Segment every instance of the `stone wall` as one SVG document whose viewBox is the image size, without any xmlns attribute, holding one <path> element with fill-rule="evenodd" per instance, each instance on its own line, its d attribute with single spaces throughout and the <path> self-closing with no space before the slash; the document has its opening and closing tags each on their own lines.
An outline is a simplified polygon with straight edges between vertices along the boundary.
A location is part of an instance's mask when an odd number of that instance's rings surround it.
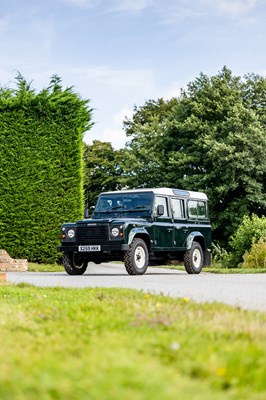
<svg viewBox="0 0 266 400">
<path fill-rule="evenodd" d="M 3 272 L 10 271 L 14 271 L 23 272 L 27 271 L 28 267 L 28 263 L 27 259 L 14 259 L 10 257 L 8 253 L 4 250 L 0 250 L 0 271 L 5 271 Z"/>
</svg>

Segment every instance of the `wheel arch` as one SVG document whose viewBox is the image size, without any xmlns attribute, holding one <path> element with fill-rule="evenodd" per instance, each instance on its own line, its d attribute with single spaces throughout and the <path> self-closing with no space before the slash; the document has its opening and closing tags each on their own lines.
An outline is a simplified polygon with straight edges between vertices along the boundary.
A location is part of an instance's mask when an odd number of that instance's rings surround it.
<svg viewBox="0 0 266 400">
<path fill-rule="evenodd" d="M 130 245 L 132 242 L 134 238 L 138 238 L 142 239 L 145 243 L 147 247 L 148 251 L 150 251 L 150 238 L 149 234 L 145 228 L 134 228 L 130 231 L 128 243 Z"/>
<path fill-rule="evenodd" d="M 197 242 L 201 245 L 202 250 L 205 251 L 206 249 L 205 239 L 201 232 L 197 231 L 190 233 L 187 239 L 187 250 L 190 250 L 192 246 L 192 243 L 196 241 Z"/>
</svg>

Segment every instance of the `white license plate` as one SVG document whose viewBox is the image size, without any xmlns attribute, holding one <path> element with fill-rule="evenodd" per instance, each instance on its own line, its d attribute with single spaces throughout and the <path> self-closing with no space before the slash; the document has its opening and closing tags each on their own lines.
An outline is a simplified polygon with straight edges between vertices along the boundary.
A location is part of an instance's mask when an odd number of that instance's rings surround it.
<svg viewBox="0 0 266 400">
<path fill-rule="evenodd" d="M 79 252 L 92 252 L 101 251 L 101 246 L 99 245 L 87 245 L 83 246 L 79 246 L 78 248 Z"/>
</svg>

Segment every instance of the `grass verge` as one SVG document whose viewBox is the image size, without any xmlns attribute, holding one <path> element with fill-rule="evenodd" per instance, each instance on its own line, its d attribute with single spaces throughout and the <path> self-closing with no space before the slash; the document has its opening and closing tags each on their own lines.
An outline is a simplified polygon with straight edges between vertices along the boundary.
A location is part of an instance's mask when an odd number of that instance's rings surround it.
<svg viewBox="0 0 266 400">
<path fill-rule="evenodd" d="M 261 400 L 266 398 L 266 314 L 246 311 L 219 304 L 195 304 L 187 298 L 175 299 L 122 289 L 89 289 L 37 288 L 26 284 L 12 285 L 3 282 L 0 286 L 1 315 L 0 326 L 0 400 L 46 400 L 50 399 L 107 400 L 149 400 L 174 399 L 191 400 L 222 399 Z"/>
<path fill-rule="evenodd" d="M 266 268 L 256 269 L 252 268 L 248 269 L 238 268 L 227 268 L 221 267 L 219 264 L 215 264 L 211 267 L 204 267 L 203 272 L 215 273 L 220 274 L 230 274 L 235 273 L 239 274 L 256 273 L 266 273 Z M 46 264 L 28 263 L 28 272 L 61 272 L 65 271 L 63 266 L 58 264 Z M 161 268 L 177 269 L 180 270 L 185 271 L 184 266 L 180 265 L 175 265 L 171 264 L 169 265 L 158 266 Z M 122 264 L 121 262 L 118 263 Z"/>
<path fill-rule="evenodd" d="M 58 264 L 41 264 L 28 262 L 28 271 L 31 272 L 61 272 L 65 271 L 63 266 Z"/>
</svg>

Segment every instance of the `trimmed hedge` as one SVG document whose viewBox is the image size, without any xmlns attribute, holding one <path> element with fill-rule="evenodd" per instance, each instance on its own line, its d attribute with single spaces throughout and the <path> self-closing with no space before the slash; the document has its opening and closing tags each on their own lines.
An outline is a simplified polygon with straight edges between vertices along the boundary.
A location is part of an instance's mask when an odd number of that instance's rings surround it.
<svg viewBox="0 0 266 400">
<path fill-rule="evenodd" d="M 58 258 L 56 247 L 60 242 L 60 226 L 64 222 L 82 218 L 84 206 L 83 185 L 83 145 L 82 140 L 84 132 L 91 127 L 91 111 L 88 107 L 89 100 L 83 100 L 70 88 L 62 89 L 61 80 L 56 75 L 52 78 L 49 86 L 37 94 L 20 74 L 17 78 L 17 89 L 0 88 L 0 248 L 7 250 L 10 255 L 15 258 L 26 258 L 31 261 L 40 262 L 55 262 Z"/>
</svg>

